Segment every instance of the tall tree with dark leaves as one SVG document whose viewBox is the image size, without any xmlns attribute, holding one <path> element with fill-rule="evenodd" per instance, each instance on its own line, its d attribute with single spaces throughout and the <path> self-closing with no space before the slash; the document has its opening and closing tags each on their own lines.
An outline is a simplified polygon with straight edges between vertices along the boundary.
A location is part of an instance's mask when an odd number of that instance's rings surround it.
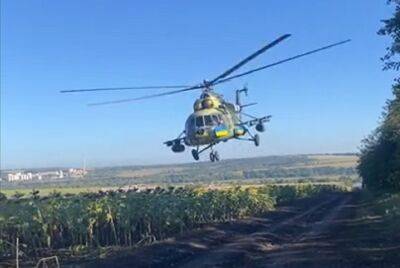
<svg viewBox="0 0 400 268">
<path fill-rule="evenodd" d="M 388 4 L 395 5 L 395 11 L 393 17 L 382 21 L 384 25 L 378 32 L 379 35 L 388 36 L 392 39 L 391 45 L 386 49 L 386 53 L 382 58 L 384 65 L 383 70 L 388 71 L 392 71 L 395 73 L 393 89 L 394 99 L 388 100 L 382 114 L 382 120 L 381 124 L 368 138 L 363 141 L 358 169 L 359 173 L 363 179 L 363 185 L 367 188 L 373 190 L 396 191 L 400 191 L 400 79 L 399 75 L 400 65 L 400 0 L 388 0 Z"/>
</svg>

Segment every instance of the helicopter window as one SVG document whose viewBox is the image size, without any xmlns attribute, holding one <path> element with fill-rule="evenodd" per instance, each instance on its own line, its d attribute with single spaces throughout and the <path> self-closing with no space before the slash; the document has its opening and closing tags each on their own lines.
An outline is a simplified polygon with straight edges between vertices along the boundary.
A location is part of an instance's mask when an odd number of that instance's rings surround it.
<svg viewBox="0 0 400 268">
<path fill-rule="evenodd" d="M 214 124 L 214 123 L 211 116 L 209 115 L 205 115 L 207 116 L 204 116 L 205 121 L 205 125 L 208 126 L 213 126 Z"/>
<path fill-rule="evenodd" d="M 218 125 L 220 121 L 217 115 L 212 115 L 212 117 L 214 125 Z"/>
<path fill-rule="evenodd" d="M 224 122 L 224 119 L 223 118 L 219 113 L 218 117 L 220 125 L 221 124 L 225 123 Z"/>
<path fill-rule="evenodd" d="M 191 116 L 187 123 L 188 128 L 190 128 L 190 129 L 194 127 L 195 125 L 195 117 L 192 116 L 192 118 Z"/>
<path fill-rule="evenodd" d="M 204 125 L 203 117 L 202 116 L 198 116 L 197 118 L 196 116 L 196 126 L 199 127 L 203 127 Z"/>
</svg>

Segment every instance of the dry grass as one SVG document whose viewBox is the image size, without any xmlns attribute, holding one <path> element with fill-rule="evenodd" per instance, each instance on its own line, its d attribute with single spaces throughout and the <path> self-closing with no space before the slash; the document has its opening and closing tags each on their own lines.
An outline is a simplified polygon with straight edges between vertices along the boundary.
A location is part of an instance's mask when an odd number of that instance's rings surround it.
<svg viewBox="0 0 400 268">
<path fill-rule="evenodd" d="M 312 155 L 314 156 L 309 156 L 309 158 L 314 161 L 313 162 L 307 165 L 304 166 L 307 167 L 328 167 L 326 166 L 333 167 L 342 167 L 346 168 L 351 167 L 355 167 L 357 164 L 358 160 L 358 156 L 352 155 L 347 156 L 345 155 L 335 156 L 337 155 Z"/>
</svg>

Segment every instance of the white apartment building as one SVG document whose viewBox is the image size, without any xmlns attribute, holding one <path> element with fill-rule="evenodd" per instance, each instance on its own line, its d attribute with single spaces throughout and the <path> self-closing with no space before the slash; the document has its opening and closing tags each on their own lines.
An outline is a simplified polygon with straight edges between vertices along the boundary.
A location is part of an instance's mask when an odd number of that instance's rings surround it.
<svg viewBox="0 0 400 268">
<path fill-rule="evenodd" d="M 30 172 L 26 173 L 18 172 L 17 173 L 9 174 L 7 176 L 8 181 L 23 181 L 32 180 L 33 178 L 33 174 Z"/>
</svg>

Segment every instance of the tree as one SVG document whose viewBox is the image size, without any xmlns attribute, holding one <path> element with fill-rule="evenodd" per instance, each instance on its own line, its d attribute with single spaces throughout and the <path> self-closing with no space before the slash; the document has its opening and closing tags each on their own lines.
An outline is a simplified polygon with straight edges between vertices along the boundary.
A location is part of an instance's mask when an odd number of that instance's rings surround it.
<svg viewBox="0 0 400 268">
<path fill-rule="evenodd" d="M 384 25 L 378 32 L 379 35 L 389 36 L 394 40 L 391 46 L 387 47 L 387 52 L 382 59 L 384 63 L 384 70 L 394 70 L 398 71 L 400 68 L 400 63 L 398 59 L 397 59 L 400 53 L 400 0 L 388 0 L 387 3 L 395 5 L 395 12 L 392 18 L 383 20 Z M 398 77 L 397 80 L 398 82 Z"/>
<path fill-rule="evenodd" d="M 396 72 L 396 76 L 394 80 L 393 91 L 394 99 L 388 100 L 382 114 L 382 120 L 381 124 L 367 139 L 363 140 L 360 159 L 358 167 L 359 174 L 363 179 L 363 185 L 367 188 L 373 190 L 391 190 L 400 191 L 400 77 L 397 76 L 400 69 L 400 62 L 399 58 L 400 52 L 400 0 L 389 0 L 388 4 L 395 4 L 395 12 L 392 18 L 383 20 L 384 25 L 378 32 L 379 35 L 392 37 L 393 43 L 387 48 L 387 52 L 382 59 L 384 63 L 383 70 L 391 70 Z"/>
</svg>

